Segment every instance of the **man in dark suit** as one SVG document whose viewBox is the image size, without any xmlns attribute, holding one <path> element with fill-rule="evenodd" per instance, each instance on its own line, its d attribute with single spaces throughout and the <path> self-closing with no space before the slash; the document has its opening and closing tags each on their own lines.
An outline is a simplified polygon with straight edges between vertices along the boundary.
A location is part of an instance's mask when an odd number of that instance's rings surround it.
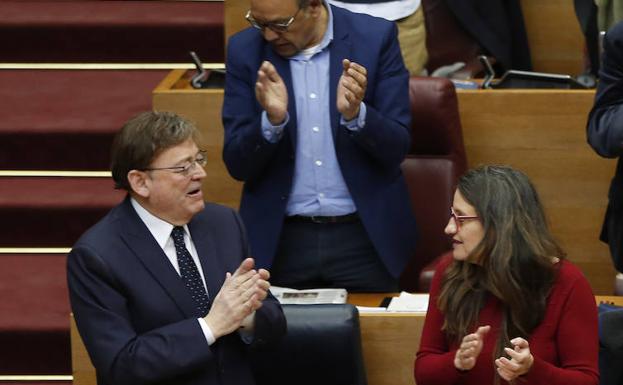
<svg viewBox="0 0 623 385">
<path fill-rule="evenodd" d="M 249 344 L 262 344 L 279 338 L 285 331 L 285 320 L 278 302 L 268 294 L 269 271 L 254 268 L 254 260 L 248 257 L 246 236 L 240 219 L 232 209 L 204 203 L 201 190 L 206 154 L 197 147 L 197 130 L 192 124 L 172 113 L 146 112 L 127 122 L 117 136 L 113 145 L 112 172 L 117 187 L 128 190 L 127 198 L 78 240 L 68 257 L 68 282 L 72 309 L 80 333 L 97 372 L 98 384 L 254 384 L 246 353 Z"/>
<path fill-rule="evenodd" d="M 261 267 L 271 266 L 273 284 L 301 288 L 317 286 L 340 287 L 358 291 L 397 291 L 397 279 L 415 248 L 416 227 L 400 165 L 410 147 L 408 77 L 400 52 L 395 23 L 331 6 L 320 0 L 252 0 L 246 17 L 252 27 L 233 36 L 228 43 L 227 66 L 223 119 L 225 131 L 224 160 L 232 177 L 245 182 L 239 211 L 248 229 L 252 252 Z"/>
<path fill-rule="evenodd" d="M 600 78 L 593 108 L 589 116 L 587 128 L 588 142 L 599 155 L 610 158 L 619 157 L 615 175 L 611 183 L 609 193 L 609 202 L 601 234 L 601 240 L 608 243 L 614 264 L 618 271 L 623 272 L 623 161 L 620 157 L 623 153 L 623 22 L 617 24 L 606 34 L 603 45 L 604 49 L 600 71 Z"/>
</svg>

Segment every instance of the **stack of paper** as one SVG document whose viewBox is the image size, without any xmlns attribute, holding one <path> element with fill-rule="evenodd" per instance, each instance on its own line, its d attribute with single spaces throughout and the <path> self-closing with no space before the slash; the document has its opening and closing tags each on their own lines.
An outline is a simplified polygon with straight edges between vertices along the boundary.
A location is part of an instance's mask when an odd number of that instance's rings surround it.
<svg viewBox="0 0 623 385">
<path fill-rule="evenodd" d="M 347 291 L 344 289 L 316 289 L 300 290 L 275 286 L 271 286 L 270 290 L 274 297 L 282 304 L 342 304 L 347 302 Z"/>
<path fill-rule="evenodd" d="M 405 292 L 401 292 L 399 297 L 393 297 L 386 311 L 403 312 L 426 312 L 428 307 L 429 298 L 429 294 L 412 294 Z"/>
</svg>

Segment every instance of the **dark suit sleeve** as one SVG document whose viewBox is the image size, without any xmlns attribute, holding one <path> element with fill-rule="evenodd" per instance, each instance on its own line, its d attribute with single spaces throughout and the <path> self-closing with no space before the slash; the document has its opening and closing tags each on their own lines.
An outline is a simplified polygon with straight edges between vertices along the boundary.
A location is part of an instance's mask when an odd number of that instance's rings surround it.
<svg viewBox="0 0 623 385">
<path fill-rule="evenodd" d="M 286 332 L 286 321 L 280 304 L 269 291 L 267 298 L 263 302 L 262 307 L 256 311 L 254 329 L 253 345 L 259 346 L 273 343 L 281 338 Z M 246 249 L 245 255 L 250 255 L 248 252 L 248 245 L 245 227 L 240 217 L 236 212 L 232 210 L 241 235 L 241 241 Z"/>
<path fill-rule="evenodd" d="M 374 81 L 374 85 L 368 85 L 369 94 L 364 100 L 367 109 L 365 126 L 357 133 L 352 135 L 353 139 L 368 153 L 384 166 L 390 169 L 397 169 L 410 148 L 410 112 L 408 83 L 409 85 L 409 75 L 403 61 L 397 37 L 397 27 L 392 23 L 385 33 L 376 68 L 378 73 L 373 76 L 369 73 L 369 79 Z"/>
<path fill-rule="evenodd" d="M 79 330 L 99 376 L 105 378 L 107 383 L 135 385 L 170 379 L 183 375 L 210 364 L 215 358 L 212 349 L 208 346 L 197 320 L 193 318 L 171 323 L 138 335 L 131 322 L 130 306 L 134 298 L 128 298 L 124 293 L 124 288 L 118 285 L 103 259 L 87 247 L 74 247 L 68 258 L 68 280 L 71 303 Z"/>
<path fill-rule="evenodd" d="M 286 334 L 286 321 L 280 305 L 276 299 L 271 294 L 268 295 L 261 308 L 257 310 L 255 318 L 253 345 L 259 346 L 273 344 Z"/>
<path fill-rule="evenodd" d="M 261 131 L 261 110 L 255 96 L 255 86 L 256 72 L 259 66 L 254 69 L 250 66 L 248 58 L 250 54 L 239 39 L 232 38 L 229 42 L 227 53 L 227 71 L 222 114 L 224 130 L 223 160 L 230 174 L 236 179 L 242 181 L 247 181 L 259 178 L 268 163 L 273 157 L 279 143 L 271 143 L 264 138 Z"/>
<path fill-rule="evenodd" d="M 617 157 L 623 153 L 623 24 L 619 23 L 608 32 L 604 40 L 604 51 L 600 73 L 600 80 L 595 99 L 595 103 L 588 120 L 587 133 L 588 142 L 599 155 L 606 157 Z"/>
</svg>

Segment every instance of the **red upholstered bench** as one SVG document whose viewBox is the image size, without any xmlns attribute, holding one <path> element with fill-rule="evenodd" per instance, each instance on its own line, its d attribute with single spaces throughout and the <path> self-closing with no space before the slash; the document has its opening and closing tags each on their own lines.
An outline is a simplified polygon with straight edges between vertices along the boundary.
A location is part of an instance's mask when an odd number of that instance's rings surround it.
<svg viewBox="0 0 623 385">
<path fill-rule="evenodd" d="M 444 234 L 444 228 L 447 223 L 457 178 L 466 171 L 467 163 L 455 88 L 449 79 L 415 76 L 410 78 L 409 89 L 412 122 L 411 129 L 412 149 L 402 165 L 402 169 L 409 188 L 411 204 L 419 226 L 419 241 L 414 254 L 401 277 L 401 290 L 428 292 L 431 274 L 422 274 L 432 261 L 451 248 L 450 238 Z"/>
<path fill-rule="evenodd" d="M 224 38 L 223 29 L 224 19 L 223 2 L 169 1 L 66 1 L 2 0 L 0 4 L 0 44 L 3 62 L 189 62 L 188 51 L 194 50 L 204 62 L 224 62 Z"/>
<path fill-rule="evenodd" d="M 113 181 L 109 178 L 69 178 L 47 177 L 3 177 L 0 181 L 0 212 L 3 219 L 0 223 L 0 247 L 70 247 L 84 231 L 94 224 L 125 196 L 124 192 L 113 189 Z"/>
<path fill-rule="evenodd" d="M 0 291 L 3 299 L 0 303 L 0 374 L 71 374 L 69 327 L 69 315 L 70 309 L 66 281 L 66 256 L 50 254 L 0 254 Z"/>
<path fill-rule="evenodd" d="M 130 117 L 152 108 L 152 91 L 167 74 L 165 70 L 3 70 L 0 73 L 0 117 L 0 169 L 22 170 L 26 169 L 49 170 L 109 170 L 110 148 L 113 136 Z"/>
</svg>

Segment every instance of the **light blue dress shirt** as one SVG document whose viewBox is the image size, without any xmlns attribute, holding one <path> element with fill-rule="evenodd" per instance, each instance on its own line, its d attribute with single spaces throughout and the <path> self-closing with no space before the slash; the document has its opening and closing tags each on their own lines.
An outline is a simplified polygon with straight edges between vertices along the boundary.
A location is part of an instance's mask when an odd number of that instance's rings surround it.
<svg viewBox="0 0 623 385">
<path fill-rule="evenodd" d="M 327 6 L 328 16 L 328 27 L 320 44 L 302 51 L 289 59 L 292 78 L 298 125 L 297 132 L 294 179 L 286 210 L 286 215 L 325 216 L 343 215 L 355 212 L 356 208 L 342 175 L 336 156 L 330 117 L 330 82 L 329 78 L 330 56 L 329 45 L 333 38 L 333 19 L 330 7 Z M 262 134 L 269 141 L 275 143 L 283 137 L 283 129 L 289 120 L 289 116 L 278 126 L 271 125 L 264 110 L 262 114 Z M 356 131 L 365 125 L 366 106 L 362 101 L 359 116 L 348 122 L 342 118 L 341 123 L 351 130 Z"/>
</svg>

